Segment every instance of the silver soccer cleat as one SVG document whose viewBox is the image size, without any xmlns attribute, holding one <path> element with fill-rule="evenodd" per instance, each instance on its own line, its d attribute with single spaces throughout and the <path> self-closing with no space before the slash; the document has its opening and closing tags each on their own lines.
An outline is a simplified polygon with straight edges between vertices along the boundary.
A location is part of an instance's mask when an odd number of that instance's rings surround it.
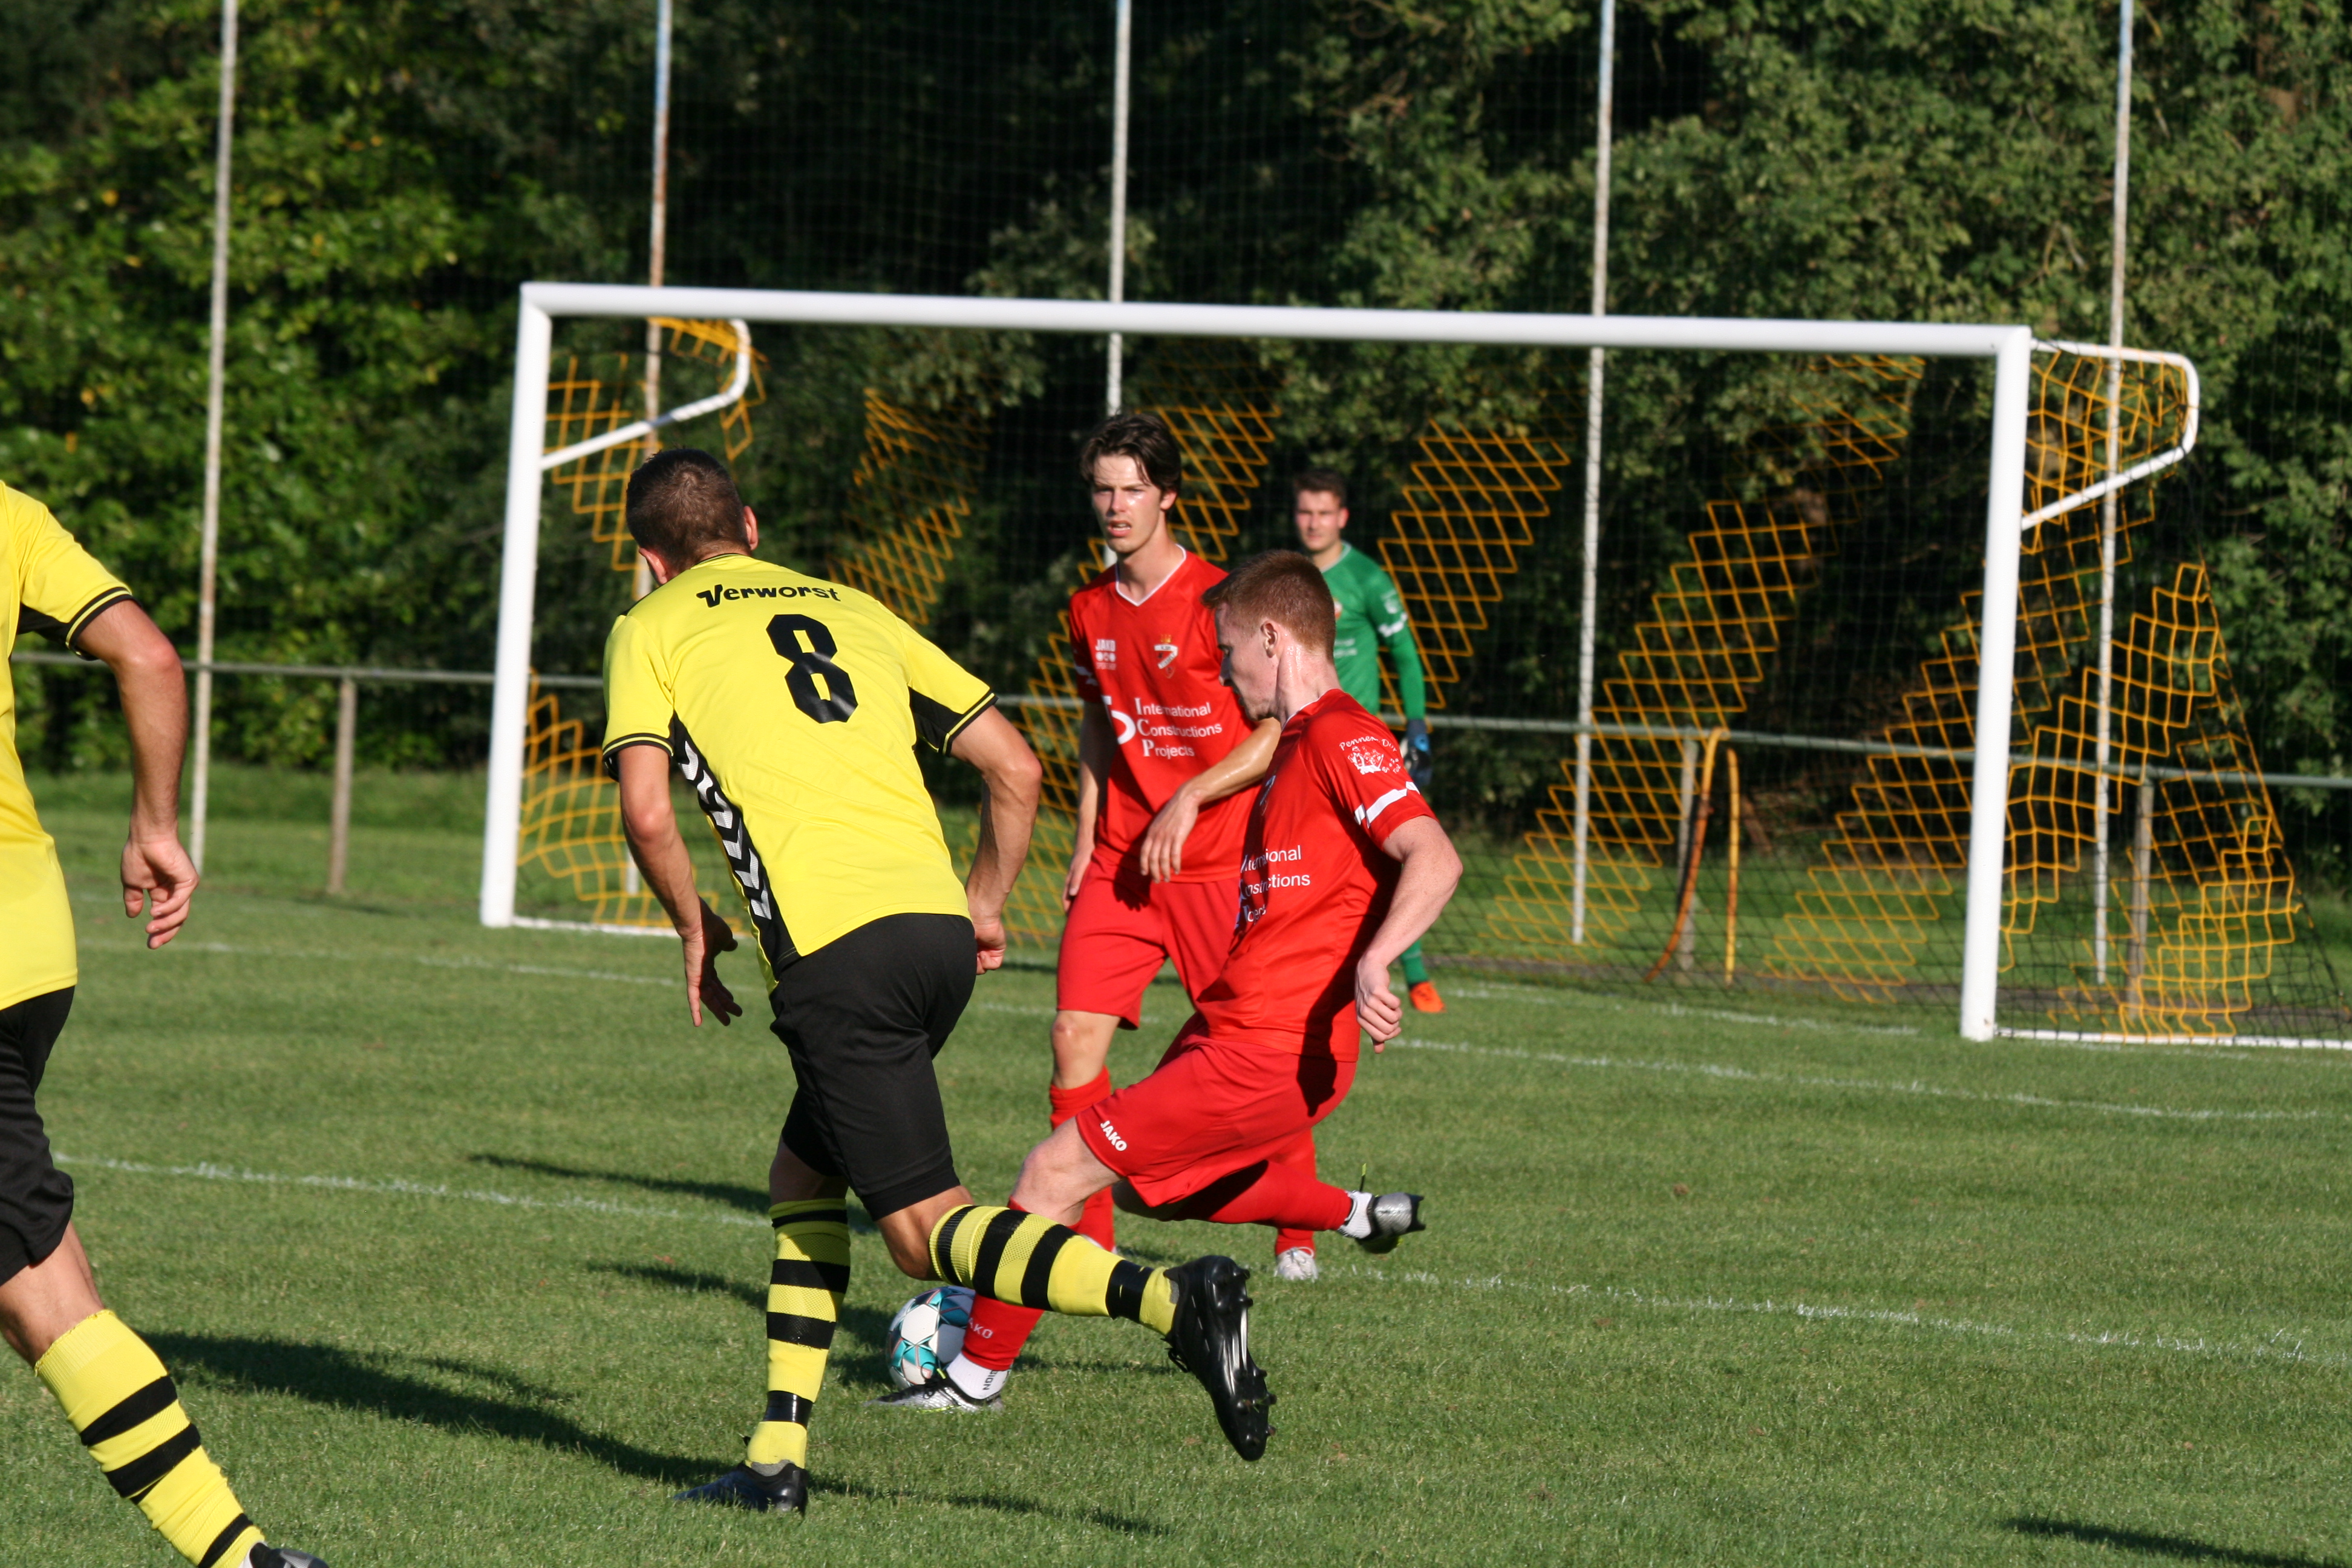
<svg viewBox="0 0 2352 1568">
<path fill-rule="evenodd" d="M 1382 1256 L 1394 1250 L 1402 1236 L 1426 1229 L 1420 1215 L 1423 1195 L 1404 1193 L 1393 1193 L 1371 1196 L 1366 1211 L 1373 1233 L 1358 1243 L 1368 1253 Z"/>
<path fill-rule="evenodd" d="M 1311 1248 L 1298 1247 L 1285 1250 L 1276 1257 L 1274 1273 L 1278 1279 L 1295 1282 L 1314 1282 L 1320 1277 L 1316 1254 Z"/>
</svg>

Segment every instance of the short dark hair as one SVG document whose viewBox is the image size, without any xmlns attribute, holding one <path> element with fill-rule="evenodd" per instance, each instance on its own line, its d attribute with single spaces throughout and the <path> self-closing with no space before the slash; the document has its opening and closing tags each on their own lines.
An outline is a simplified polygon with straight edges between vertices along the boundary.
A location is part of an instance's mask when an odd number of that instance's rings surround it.
<svg viewBox="0 0 2352 1568">
<path fill-rule="evenodd" d="M 1320 571 L 1307 556 L 1296 551 L 1274 550 L 1249 557 L 1204 592 L 1202 601 L 1213 610 L 1223 605 L 1234 619 L 1255 623 L 1269 619 L 1291 632 L 1301 643 L 1328 658 L 1334 653 L 1336 614 L 1335 599 Z"/>
<path fill-rule="evenodd" d="M 1294 497 L 1309 492 L 1331 494 L 1343 509 L 1347 507 L 1349 492 L 1345 477 L 1338 471 L 1328 468 L 1315 467 L 1302 470 L 1294 477 L 1292 483 Z"/>
<path fill-rule="evenodd" d="M 632 472 L 626 487 L 626 524 L 639 546 L 656 550 L 674 569 L 682 570 L 702 557 L 714 545 L 748 546 L 742 500 L 723 462 L 705 451 L 690 447 L 674 447 L 658 452 Z"/>
<path fill-rule="evenodd" d="M 1171 494 L 1181 492 L 1183 458 L 1174 437 L 1163 420 L 1150 413 L 1126 413 L 1105 419 L 1087 438 L 1078 455 L 1078 471 L 1091 485 L 1098 459 L 1111 456 L 1126 456 L 1135 460 L 1156 489 Z"/>
</svg>

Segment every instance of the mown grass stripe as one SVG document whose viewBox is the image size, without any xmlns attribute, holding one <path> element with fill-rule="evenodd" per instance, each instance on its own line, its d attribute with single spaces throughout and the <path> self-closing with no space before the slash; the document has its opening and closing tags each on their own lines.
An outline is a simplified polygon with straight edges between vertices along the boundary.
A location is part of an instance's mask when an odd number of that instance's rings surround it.
<svg viewBox="0 0 2352 1568">
<path fill-rule="evenodd" d="M 1590 1057 L 1402 1037 L 1389 1043 L 1394 1047 L 1520 1060 L 1570 1067 L 1685 1075 L 1765 1086 L 1822 1088 L 2043 1109 L 2077 1110 L 2153 1119 L 2197 1121 L 2298 1121 L 2352 1119 L 2340 1114 L 2316 1110 L 2256 1110 L 2167 1108 L 2116 1102 L 2066 1100 L 2021 1092 L 1976 1090 L 1933 1085 L 1916 1080 L 1905 1082 L 1775 1073 L 1720 1064 L 1678 1062 L 1654 1059 Z"/>
<path fill-rule="evenodd" d="M 1932 1318 L 1916 1311 L 1820 1302 L 1714 1296 L 1679 1297 L 1622 1286 L 1550 1282 L 1495 1276 L 1448 1279 L 1428 1271 L 1395 1271 L 1362 1265 L 1325 1268 L 1322 1277 L 1475 1292 L 1522 1292 L 1558 1298 L 1585 1298 L 1665 1311 L 1734 1313 L 1906 1329 L 1923 1332 L 2090 1348 L 2143 1349 L 2199 1357 L 2221 1357 L 2336 1368 L 2352 1366 L 2352 1354 L 2305 1352 L 2299 1340 L 2280 1343 L 2291 1331 L 2280 1330 L 2263 1345 L 2121 1331 L 2077 1331 L 2026 1329 L 1989 1321 Z M 136 1174 L 386 1195 L 455 1198 L 531 1210 L 571 1210 L 612 1217 L 693 1218 L 735 1225 L 765 1225 L 746 1216 L 686 1213 L 582 1200 L 547 1200 L 393 1180 L 287 1175 L 213 1165 L 162 1166 L 96 1157 L 58 1154 L 58 1161 Z"/>
</svg>

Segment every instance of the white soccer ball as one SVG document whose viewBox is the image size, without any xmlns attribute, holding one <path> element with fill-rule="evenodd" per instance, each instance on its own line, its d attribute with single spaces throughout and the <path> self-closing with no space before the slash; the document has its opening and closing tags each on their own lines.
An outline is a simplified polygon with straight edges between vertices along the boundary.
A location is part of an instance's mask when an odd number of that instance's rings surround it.
<svg viewBox="0 0 2352 1568">
<path fill-rule="evenodd" d="M 976 1297 L 974 1290 L 960 1286 L 941 1286 L 924 1290 L 901 1306 L 890 1323 L 885 1366 L 894 1386 L 903 1389 L 919 1385 L 947 1366 L 962 1349 Z"/>
</svg>

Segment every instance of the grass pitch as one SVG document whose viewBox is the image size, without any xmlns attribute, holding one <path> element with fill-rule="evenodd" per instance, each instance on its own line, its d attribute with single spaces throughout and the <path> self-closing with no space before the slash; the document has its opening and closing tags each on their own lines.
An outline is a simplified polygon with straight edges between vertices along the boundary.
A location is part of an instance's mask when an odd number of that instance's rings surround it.
<svg viewBox="0 0 2352 1568">
<path fill-rule="evenodd" d="M 758 1027 L 688 1029 L 665 942 L 482 931 L 471 924 L 464 825 L 361 831 L 349 900 L 301 893 L 315 858 L 278 820 L 216 823 L 213 878 L 181 942 L 150 955 L 108 904 L 119 808 L 68 800 L 49 810 L 75 881 L 84 985 L 43 1097 L 109 1300 L 159 1347 L 246 1503 L 277 1539 L 364 1565 L 1120 1562 L 2062 1563 L 2142 1559 L 2292 1565 L 2352 1560 L 2346 1434 L 2352 1350 L 2345 1298 L 2352 1061 L 2324 1053 L 1975 1046 L 1873 1015 L 1692 1005 L 1453 979 L 1453 1008 L 1375 1059 L 1321 1139 L 1326 1173 L 1427 1192 L 1432 1228 L 1376 1266 L 1331 1239 L 1320 1284 L 1256 1283 L 1255 1343 L 1281 1400 L 1268 1458 L 1245 1467 L 1223 1447 L 1199 1389 L 1133 1324 L 1047 1319 L 996 1418 L 869 1414 L 887 1315 L 912 1290 L 866 1229 L 814 1443 L 817 1490 L 805 1525 L 669 1505 L 666 1494 L 732 1464 L 761 1401 L 763 1170 L 792 1084 L 782 1047 Z M 102 1568 L 176 1561 L 104 1484 L 29 1373 L 0 1373 L 0 1559 Z M 940 1064 L 964 1175 L 997 1197 L 1042 1125 L 1050 976 L 1025 969 L 989 977 Z M 1266 1266 L 1270 1232 L 1127 1223 L 1132 1251 L 1156 1261 L 1221 1249 Z M 1113 1062 L 1121 1082 L 1144 1071 L 1184 1009 L 1166 985 Z"/>
</svg>

